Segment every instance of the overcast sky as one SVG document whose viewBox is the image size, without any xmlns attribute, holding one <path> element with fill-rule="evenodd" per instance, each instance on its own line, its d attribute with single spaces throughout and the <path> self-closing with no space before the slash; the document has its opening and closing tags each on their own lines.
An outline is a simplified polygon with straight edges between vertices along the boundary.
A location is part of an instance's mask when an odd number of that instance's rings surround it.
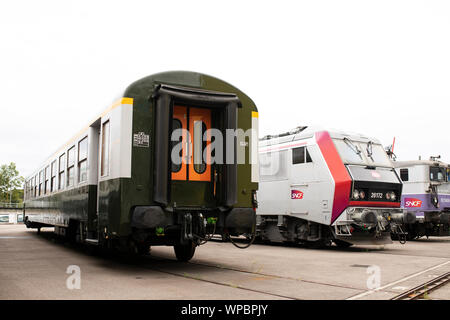
<svg viewBox="0 0 450 320">
<path fill-rule="evenodd" d="M 260 136 L 283 132 L 300 125 L 318 125 L 363 133 L 377 138 L 388 146 L 396 136 L 396 154 L 400 160 L 415 159 L 419 156 L 442 155 L 444 161 L 450 161 L 450 1 L 280 1 L 114 1 L 41 1 L 0 1 L 0 44 L 0 164 L 16 162 L 22 175 L 26 176 L 121 94 L 128 84 L 147 75 L 169 70 L 190 70 L 210 74 L 233 84 L 248 94 L 257 104 L 260 114 Z"/>
</svg>

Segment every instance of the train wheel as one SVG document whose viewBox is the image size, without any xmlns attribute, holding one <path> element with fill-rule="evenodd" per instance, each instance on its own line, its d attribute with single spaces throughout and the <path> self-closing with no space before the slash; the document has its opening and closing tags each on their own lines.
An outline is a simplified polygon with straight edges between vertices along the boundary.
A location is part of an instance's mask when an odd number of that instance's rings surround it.
<svg viewBox="0 0 450 320">
<path fill-rule="evenodd" d="M 407 240 L 411 241 L 412 240 L 418 239 L 418 236 L 413 232 L 409 232 L 407 236 Z"/>
<path fill-rule="evenodd" d="M 187 244 L 181 245 L 175 245 L 174 248 L 175 254 L 178 261 L 185 262 L 189 261 L 193 256 L 195 252 L 196 247 L 194 243 L 190 240 Z"/>
<path fill-rule="evenodd" d="M 140 255 L 149 255 L 150 253 L 150 245 L 142 244 L 137 244 L 136 247 L 136 253 Z"/>
<path fill-rule="evenodd" d="M 334 239 L 333 241 L 338 247 L 343 248 L 347 248 L 353 245 L 353 244 L 342 240 Z"/>
<path fill-rule="evenodd" d="M 331 241 L 329 240 L 321 239 L 319 240 L 313 241 L 309 241 L 305 242 L 306 247 L 312 249 L 321 249 L 327 247 L 331 245 Z"/>
</svg>

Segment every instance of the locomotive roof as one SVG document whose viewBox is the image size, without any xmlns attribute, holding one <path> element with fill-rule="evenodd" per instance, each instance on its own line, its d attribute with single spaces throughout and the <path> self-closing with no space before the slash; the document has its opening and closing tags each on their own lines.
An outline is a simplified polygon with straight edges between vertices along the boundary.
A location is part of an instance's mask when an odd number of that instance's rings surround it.
<svg viewBox="0 0 450 320">
<path fill-rule="evenodd" d="M 375 138 L 366 136 L 361 134 L 348 131 L 344 131 L 333 129 L 327 129 L 323 127 L 317 126 L 300 126 L 288 132 L 282 133 L 278 135 L 268 135 L 260 139 L 260 145 L 266 145 L 270 140 L 270 144 L 279 143 L 283 143 L 288 141 L 292 141 L 306 139 L 313 137 L 315 133 L 325 131 L 329 133 L 332 138 L 340 139 L 347 138 L 353 141 L 366 142 L 371 141 L 376 144 L 380 144 L 379 140 Z"/>
<path fill-rule="evenodd" d="M 395 161 L 393 162 L 394 166 L 398 168 L 403 167 L 409 167 L 419 165 L 435 166 L 448 167 L 450 168 L 450 164 L 448 164 L 444 162 L 436 160 L 411 160 L 409 161 Z"/>
</svg>

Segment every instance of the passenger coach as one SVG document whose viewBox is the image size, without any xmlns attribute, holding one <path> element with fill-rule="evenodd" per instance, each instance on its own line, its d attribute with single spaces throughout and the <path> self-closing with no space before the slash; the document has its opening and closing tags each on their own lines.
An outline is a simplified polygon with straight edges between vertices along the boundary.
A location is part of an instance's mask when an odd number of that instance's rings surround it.
<svg viewBox="0 0 450 320">
<path fill-rule="evenodd" d="M 192 257 L 197 246 L 210 239 L 212 234 L 249 236 L 255 232 L 256 191 L 258 187 L 257 141 L 258 115 L 256 106 L 248 96 L 228 83 L 207 75 L 191 72 L 164 72 L 144 78 L 130 85 L 121 98 L 55 153 L 26 180 L 24 220 L 28 228 L 55 227 L 55 232 L 75 241 L 107 247 L 131 248 L 135 251 L 146 252 L 151 245 L 173 245 L 178 259 L 185 261 Z M 236 158 L 244 158 L 240 164 Z"/>
</svg>

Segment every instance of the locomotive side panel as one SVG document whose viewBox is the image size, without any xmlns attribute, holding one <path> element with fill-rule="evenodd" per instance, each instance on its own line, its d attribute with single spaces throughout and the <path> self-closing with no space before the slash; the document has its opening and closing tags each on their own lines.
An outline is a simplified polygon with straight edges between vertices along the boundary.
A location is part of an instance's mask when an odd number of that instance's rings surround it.
<svg viewBox="0 0 450 320">
<path fill-rule="evenodd" d="M 306 218 L 311 221 L 327 225 L 331 224 L 332 208 L 333 208 L 334 182 L 333 178 L 328 168 L 325 160 L 315 138 L 307 139 L 306 150 L 308 159 L 303 163 L 295 163 L 294 159 L 290 162 L 291 166 L 291 173 L 290 177 L 291 183 L 291 206 L 293 216 L 304 219 Z M 294 155 L 295 150 L 292 149 L 291 156 Z M 294 196 L 300 192 L 302 196 Z"/>
</svg>

